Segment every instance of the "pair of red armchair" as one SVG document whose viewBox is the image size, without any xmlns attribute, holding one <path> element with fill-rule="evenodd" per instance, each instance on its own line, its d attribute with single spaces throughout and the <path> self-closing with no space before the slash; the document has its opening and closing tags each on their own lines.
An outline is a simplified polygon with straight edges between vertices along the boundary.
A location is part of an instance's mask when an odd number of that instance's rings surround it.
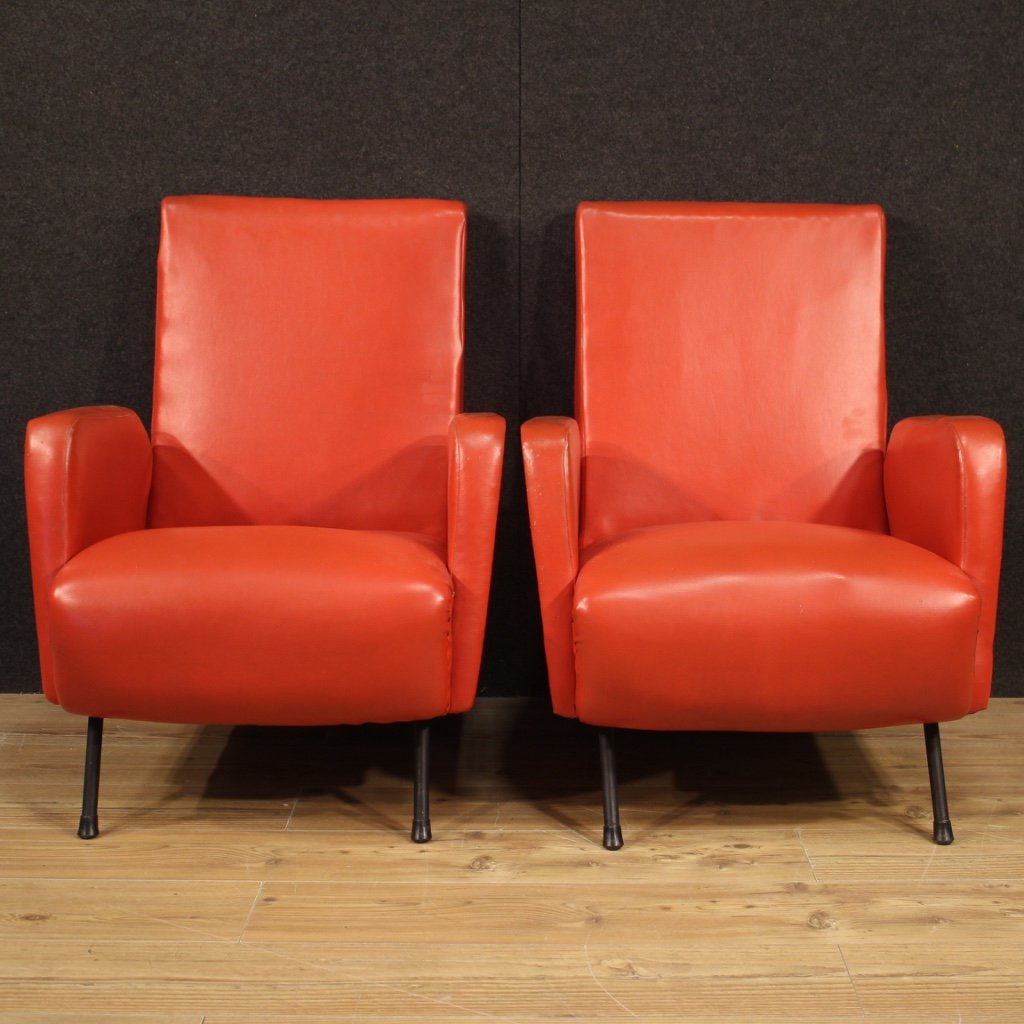
<svg viewBox="0 0 1024 1024">
<path fill-rule="evenodd" d="M 611 729 L 835 730 L 923 722 L 939 843 L 951 842 L 937 724 L 985 707 L 990 685 L 1005 483 L 1004 439 L 992 421 L 954 416 L 902 421 L 886 444 L 882 301 L 884 221 L 877 207 L 663 203 L 581 205 L 577 220 L 578 295 L 577 420 L 541 417 L 522 426 L 527 489 L 554 712 L 599 727 L 607 849 L 621 847 Z M 413 840 L 429 840 L 429 720 L 469 708 L 475 698 L 490 581 L 504 439 L 500 416 L 461 413 L 465 208 L 436 201 L 328 201 L 191 197 L 164 201 L 158 271 L 156 371 L 151 435 L 128 409 L 81 407 L 30 422 L 25 453 L 28 518 L 42 678 L 47 697 L 89 720 L 80 837 L 95 837 L 103 719 L 107 717 L 203 723 L 304 724 L 415 721 Z"/>
</svg>

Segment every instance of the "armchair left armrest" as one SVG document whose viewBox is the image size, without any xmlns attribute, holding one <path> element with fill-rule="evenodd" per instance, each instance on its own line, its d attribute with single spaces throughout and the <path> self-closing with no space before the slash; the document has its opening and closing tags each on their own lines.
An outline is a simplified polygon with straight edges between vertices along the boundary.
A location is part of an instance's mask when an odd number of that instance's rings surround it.
<svg viewBox="0 0 1024 1024">
<path fill-rule="evenodd" d="M 134 411 L 116 406 L 90 406 L 44 415 L 28 422 L 25 444 L 25 483 L 31 567 L 42 680 L 47 698 L 58 701 L 50 664 L 47 598 L 54 576 L 64 564 L 82 550 L 113 535 L 145 528 L 152 467 L 151 445 L 148 434 Z"/>
<path fill-rule="evenodd" d="M 505 422 L 501 416 L 489 413 L 463 413 L 454 417 L 449 433 L 448 465 L 448 566 L 454 585 L 454 603 L 452 629 L 452 687 L 451 712 L 465 711 L 472 705 L 477 689 L 491 579 L 504 450 Z"/>
<path fill-rule="evenodd" d="M 1002 428 L 989 418 L 965 416 L 912 417 L 899 422 L 892 431 L 884 467 L 885 498 L 892 535 L 928 549 L 959 566 L 976 584 L 982 599 L 975 686 L 971 708 L 978 711 L 987 704 L 992 676 L 992 649 L 995 626 L 1002 546 L 1006 480 L 1006 447 Z"/>
<path fill-rule="evenodd" d="M 576 717 L 576 679 L 572 621 L 574 589 L 580 561 L 581 441 L 578 423 L 573 417 L 543 416 L 528 420 L 522 425 L 521 435 L 531 533 L 535 560 L 550 693 L 554 712 L 565 717 Z"/>
</svg>

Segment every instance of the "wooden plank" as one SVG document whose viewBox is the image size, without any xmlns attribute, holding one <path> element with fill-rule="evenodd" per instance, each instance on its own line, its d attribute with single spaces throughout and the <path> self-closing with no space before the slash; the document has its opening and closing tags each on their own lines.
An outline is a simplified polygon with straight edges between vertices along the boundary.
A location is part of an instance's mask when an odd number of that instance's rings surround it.
<svg viewBox="0 0 1024 1024">
<path fill-rule="evenodd" d="M 0 940 L 34 942 L 70 939 L 125 939 L 178 941 L 201 938 L 218 938 L 238 941 L 259 890 L 259 883 L 192 881 L 186 885 L 150 879 L 95 880 L 91 879 L 17 879 L 0 879 Z"/>
<path fill-rule="evenodd" d="M 864 881 L 878 879 L 932 882 L 941 880 L 960 881 L 1018 880 L 1024 878 L 1024 818 L 1010 818 L 1012 825 L 995 825 L 973 822 L 966 825 L 958 818 L 955 824 L 957 838 L 951 846 L 943 847 L 923 842 L 915 830 L 840 830 L 817 827 L 800 828 L 799 834 L 817 880 L 824 882 Z M 930 814 L 923 824 L 931 829 Z"/>
<path fill-rule="evenodd" d="M 443 834 L 427 845 L 412 844 L 406 834 L 392 839 L 379 832 L 331 832 L 279 833 L 275 838 L 259 840 L 232 832 L 183 835 L 175 831 L 138 831 L 126 828 L 88 843 L 72 838 L 56 842 L 48 832 L 0 832 L 0 878 L 131 878 L 313 881 L 501 884 L 515 882 L 562 884 L 568 875 L 580 875 L 593 885 L 664 881 L 668 885 L 734 879 L 737 886 L 762 882 L 812 881 L 813 876 L 798 838 L 790 829 L 745 836 L 723 830 L 695 831 L 654 843 L 634 843 L 611 856 L 598 843 L 564 831 L 551 833 L 486 831 Z"/>
<path fill-rule="evenodd" d="M 312 943 L 260 946 L 250 944 L 111 942 L 54 942 L 45 965 L 39 962 L 30 945 L 1 950 L 0 1013 L 44 998 L 53 1012 L 88 1003 L 130 1014 L 159 1004 L 234 1019 L 289 1019 L 302 1006 L 301 1020 L 331 1019 L 398 1020 L 457 1020 L 495 1016 L 504 1019 L 621 1019 L 634 1013 L 652 1021 L 690 1019 L 681 1007 L 733 1020 L 822 1020 L 822 1006 L 829 1006 L 834 1020 L 855 1021 L 861 1016 L 843 959 L 834 947 L 698 946 L 625 945 L 597 950 L 578 945 L 551 945 L 525 952 L 516 942 L 484 945 L 440 942 L 425 957 L 422 946 L 388 942 L 330 945 Z"/>
<path fill-rule="evenodd" d="M 90 1008 L 87 1019 L 90 1024 L 206 1024 L 206 1017 L 202 1015 L 177 1013 L 152 1015 L 147 1013 L 110 1014 Z M 17 1014 L 16 1021 L 20 1024 L 81 1024 L 86 1019 L 81 1008 L 77 1011 L 61 1012 L 37 1011 L 24 1009 L 20 1002 L 15 1007 Z M 88 994 L 83 992 L 83 999 L 88 998 Z"/>
<path fill-rule="evenodd" d="M 1019 941 L 1009 943 L 937 944 L 928 948 L 925 956 L 920 949 L 890 944 L 844 948 L 844 954 L 861 1002 L 869 1016 L 877 1015 L 878 1019 L 905 1021 L 933 1021 L 950 1020 L 1008 1022 L 1019 1023 L 1024 1015 L 1024 933 L 1023 928 Z"/>
<path fill-rule="evenodd" d="M 514 1019 L 622 1017 L 632 1014 L 651 1020 L 689 1020 L 689 1011 L 734 1020 L 821 1020 L 823 1004 L 831 1007 L 837 1020 L 858 1020 L 860 1014 L 845 966 L 835 946 L 788 947 L 785 952 L 756 944 L 737 946 L 659 945 L 655 943 L 614 946 L 544 946 L 529 951 L 516 963 L 509 962 L 517 946 L 484 944 L 470 947 L 438 943 L 429 960 L 419 964 L 406 958 L 407 947 L 391 947 L 381 956 L 376 947 L 294 944 L 269 947 L 303 960 L 310 956 L 352 972 L 364 964 L 384 983 L 405 987 L 485 1012 Z"/>
<path fill-rule="evenodd" d="M 850 824 L 852 832 L 868 825 L 923 837 L 931 836 L 930 798 L 926 778 L 918 789 L 900 793 L 883 784 L 857 796 L 805 800 L 777 789 L 772 798 L 752 799 L 749 792 L 736 791 L 734 800 L 723 792 L 712 799 L 658 788 L 623 790 L 620 803 L 626 840 L 653 837 L 660 832 L 720 826 L 731 829 L 771 829 Z M 600 840 L 602 813 L 599 791 L 527 796 L 512 791 L 483 789 L 451 794 L 435 790 L 430 803 L 436 834 L 455 828 L 550 830 L 564 828 Z M 300 795 L 288 825 L 289 830 L 325 830 L 377 829 L 382 818 L 394 821 L 404 830 L 411 798 L 407 788 L 362 787 L 330 794 Z M 991 797 L 991 785 L 970 794 L 950 787 L 955 825 L 964 831 L 997 822 L 1024 824 L 1019 797 L 1010 793 Z"/>
<path fill-rule="evenodd" d="M 919 886 L 910 892 L 900 883 L 834 885 L 797 883 L 738 889 L 732 886 L 693 885 L 683 891 L 661 884 L 633 883 L 619 887 L 585 885 L 575 878 L 560 887 L 530 885 L 482 887 L 464 883 L 422 888 L 385 883 L 359 888 L 331 883 L 266 883 L 244 933 L 251 942 L 292 941 L 315 935 L 322 941 L 369 941 L 383 929 L 400 941 L 434 942 L 438 929 L 456 928 L 463 941 L 494 942 L 511 933 L 526 945 L 573 941 L 595 945 L 625 942 L 641 934 L 656 942 L 743 942 L 755 931 L 761 941 L 797 942 L 810 936 L 827 943 L 1016 941 L 1020 937 L 1024 912 L 1024 881 Z"/>
<path fill-rule="evenodd" d="M 121 805 L 115 800 L 105 799 L 107 792 L 101 788 L 100 811 L 101 838 L 119 833 L 178 828 L 188 831 L 282 831 L 291 812 L 288 802 L 224 801 L 197 799 L 186 796 L 168 797 L 165 805 L 153 806 L 140 802 Z M 54 841 L 75 840 L 81 806 L 75 802 L 67 804 L 24 803 L 0 808 L 0 831 L 13 830 L 50 833 Z"/>
</svg>

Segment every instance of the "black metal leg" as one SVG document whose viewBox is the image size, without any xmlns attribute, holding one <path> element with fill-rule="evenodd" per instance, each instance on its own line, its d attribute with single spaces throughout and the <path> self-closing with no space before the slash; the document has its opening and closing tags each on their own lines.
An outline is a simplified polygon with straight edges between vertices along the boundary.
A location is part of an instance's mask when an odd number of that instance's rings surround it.
<svg viewBox="0 0 1024 1024">
<path fill-rule="evenodd" d="M 414 811 L 411 836 L 413 842 L 426 843 L 432 839 L 429 812 L 429 722 L 416 722 L 415 727 L 414 802 Z"/>
<path fill-rule="evenodd" d="M 613 740 L 613 733 L 611 729 L 600 729 L 598 734 L 599 742 L 603 797 L 604 821 L 603 844 L 604 848 L 611 851 L 623 848 L 623 840 L 620 826 Z"/>
<path fill-rule="evenodd" d="M 936 843 L 942 845 L 950 845 L 954 840 L 948 809 L 939 728 L 938 723 L 925 723 L 924 728 L 933 810 L 933 836 Z"/>
<path fill-rule="evenodd" d="M 88 720 L 82 810 L 78 832 L 79 839 L 92 839 L 98 836 L 98 822 L 97 809 L 103 727 L 104 718 L 91 716 Z"/>
</svg>

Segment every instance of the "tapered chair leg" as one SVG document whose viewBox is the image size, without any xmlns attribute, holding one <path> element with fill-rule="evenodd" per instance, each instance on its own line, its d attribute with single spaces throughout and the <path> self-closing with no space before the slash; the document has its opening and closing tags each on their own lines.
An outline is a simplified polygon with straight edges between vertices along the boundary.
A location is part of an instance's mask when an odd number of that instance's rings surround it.
<svg viewBox="0 0 1024 1024">
<path fill-rule="evenodd" d="M 933 836 L 936 843 L 942 845 L 949 845 L 955 840 L 949 817 L 939 727 L 937 723 L 925 723 L 924 728 L 933 810 Z"/>
<path fill-rule="evenodd" d="M 604 818 L 603 843 L 604 848 L 611 851 L 621 849 L 624 845 L 620 826 L 613 738 L 612 729 L 600 729 L 598 734 L 600 754 Z"/>
<path fill-rule="evenodd" d="M 414 724 L 415 734 L 414 793 L 414 810 L 411 836 L 412 842 L 425 843 L 432 839 L 429 809 L 429 722 L 418 722 Z"/>
<path fill-rule="evenodd" d="M 92 839 L 98 836 L 98 796 L 103 727 L 104 720 L 100 717 L 90 717 L 88 721 L 83 790 L 82 811 L 77 835 L 82 839 Z"/>
</svg>

